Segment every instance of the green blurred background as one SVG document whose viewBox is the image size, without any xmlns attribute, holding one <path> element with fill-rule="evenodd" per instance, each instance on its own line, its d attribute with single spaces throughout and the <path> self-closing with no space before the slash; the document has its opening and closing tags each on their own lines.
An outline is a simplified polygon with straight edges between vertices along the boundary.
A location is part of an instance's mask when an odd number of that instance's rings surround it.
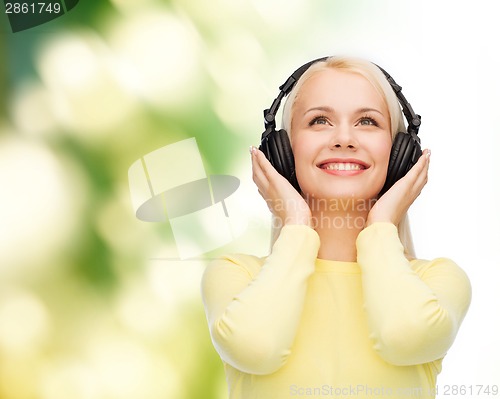
<svg viewBox="0 0 500 399">
<path fill-rule="evenodd" d="M 277 94 L 277 88 L 295 68 L 316 57 L 339 53 L 363 56 L 383 65 L 405 87 L 408 98 L 442 137 L 427 135 L 429 146 L 442 154 L 436 165 L 434 196 L 425 198 L 416 213 L 415 231 L 420 232 L 433 217 L 423 212 L 432 203 L 441 214 L 434 222 L 453 226 L 455 208 L 440 200 L 447 167 L 455 156 L 446 150 L 449 122 L 436 115 L 459 103 L 466 120 L 452 134 L 470 139 L 469 126 L 490 128 L 478 107 L 478 99 L 488 98 L 500 104 L 496 91 L 485 88 L 499 85 L 494 71 L 499 59 L 488 38 L 497 33 L 490 9 L 494 2 L 415 2 L 411 1 L 267 0 L 83 0 L 63 18 L 13 35 L 2 10 L 0 35 L 0 399 L 122 399 L 143 398 L 206 399 L 227 397 L 222 364 L 211 344 L 198 289 L 205 262 L 221 253 L 234 250 L 264 255 L 268 251 L 269 217 L 251 182 L 247 146 L 257 144 L 262 128 L 262 111 Z M 130 199 L 127 171 L 132 163 L 151 151 L 190 137 L 195 136 L 207 173 L 238 176 L 240 212 L 246 213 L 248 227 L 243 237 L 196 260 L 179 260 L 169 223 L 145 223 L 135 218 Z M 479 322 L 491 335 L 482 336 L 485 349 L 499 330 L 498 317 L 486 321 L 472 310 L 470 325 L 465 325 L 460 348 L 469 365 L 448 378 L 456 380 L 461 372 L 468 376 L 482 363 L 489 383 L 498 383 L 497 344 L 481 359 L 469 348 Z M 433 234 L 415 240 L 426 255 L 435 256 L 433 244 L 458 261 L 473 278 L 478 243 L 468 237 L 469 248 L 455 244 L 460 231 L 437 244 Z M 475 238 L 477 229 L 486 229 L 493 245 L 498 235 L 477 208 L 463 229 Z M 487 169 L 483 208 L 493 207 L 497 192 L 496 168 Z M 444 106 L 435 92 L 438 85 L 451 90 Z M 478 79 L 470 70 L 492 74 L 486 87 Z M 477 200 L 475 188 L 461 194 L 462 203 Z M 466 48 L 472 55 L 465 64 L 458 61 Z M 465 77 L 458 91 L 454 91 L 453 79 Z M 467 151 L 461 139 L 454 154 Z M 464 175 L 451 177 L 459 187 Z"/>
</svg>

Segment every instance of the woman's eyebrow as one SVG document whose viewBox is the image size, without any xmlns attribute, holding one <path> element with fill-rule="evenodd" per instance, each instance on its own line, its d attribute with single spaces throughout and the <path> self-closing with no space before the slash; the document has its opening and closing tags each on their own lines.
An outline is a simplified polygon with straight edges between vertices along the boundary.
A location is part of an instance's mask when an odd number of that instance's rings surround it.
<svg viewBox="0 0 500 399">
<path fill-rule="evenodd" d="M 316 111 L 320 111 L 324 112 L 333 113 L 335 112 L 333 108 L 328 106 L 316 106 L 311 108 L 310 108 L 304 112 L 303 116 L 304 115 L 308 114 L 310 112 Z"/>
<path fill-rule="evenodd" d="M 331 113 L 335 113 L 335 111 L 332 107 L 326 106 L 316 106 L 306 110 L 303 115 L 305 115 L 309 113 L 309 112 L 318 111 L 326 112 Z M 376 112 L 384 116 L 384 114 L 379 110 L 375 108 L 369 107 L 364 107 L 357 109 L 354 113 L 356 114 L 370 112 Z"/>
<path fill-rule="evenodd" d="M 384 114 L 379 110 L 375 108 L 365 107 L 359 109 L 355 112 L 358 113 L 375 112 L 376 112 L 384 116 Z"/>
</svg>

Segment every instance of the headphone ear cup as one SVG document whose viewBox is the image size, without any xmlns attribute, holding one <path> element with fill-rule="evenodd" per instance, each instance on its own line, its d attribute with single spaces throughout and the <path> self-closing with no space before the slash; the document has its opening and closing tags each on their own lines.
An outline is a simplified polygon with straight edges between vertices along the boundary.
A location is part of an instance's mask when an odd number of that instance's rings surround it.
<svg viewBox="0 0 500 399">
<path fill-rule="evenodd" d="M 419 142 L 408 133 L 404 132 L 398 132 L 395 139 L 391 150 L 386 181 L 380 195 L 381 196 L 409 171 L 414 165 L 422 154 L 421 148 Z"/>
<path fill-rule="evenodd" d="M 395 183 L 399 168 L 398 166 L 401 161 L 401 155 L 404 151 L 404 148 L 407 144 L 407 139 L 406 141 L 408 135 L 402 132 L 398 132 L 392 146 L 389 161 L 386 183 L 391 183 L 391 187 Z"/>
<path fill-rule="evenodd" d="M 300 192 L 300 188 L 296 179 L 294 158 L 291 146 L 287 132 L 282 129 L 278 131 L 274 130 L 264 139 L 263 139 L 259 148 L 277 171 L 289 181 L 296 190 Z"/>
</svg>

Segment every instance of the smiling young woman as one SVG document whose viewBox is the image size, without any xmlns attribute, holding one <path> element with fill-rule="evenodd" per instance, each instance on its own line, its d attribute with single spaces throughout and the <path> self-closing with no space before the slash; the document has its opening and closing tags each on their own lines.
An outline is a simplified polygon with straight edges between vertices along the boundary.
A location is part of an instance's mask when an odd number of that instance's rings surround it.
<svg viewBox="0 0 500 399">
<path fill-rule="evenodd" d="M 263 153 L 255 148 L 251 149 L 253 177 L 259 191 L 279 223 L 280 229 L 269 256 L 262 258 L 246 255 L 229 255 L 211 263 L 204 274 L 202 290 L 212 340 L 224 364 L 231 398 L 287 398 L 301 394 L 321 396 L 338 390 L 344 397 L 369 398 L 382 389 L 394 397 L 403 397 L 410 389 L 414 398 L 433 398 L 442 360 L 453 341 L 470 303 L 471 288 L 466 274 L 450 259 L 419 260 L 413 257 L 411 241 L 403 232 L 407 211 L 427 182 L 430 154 L 427 149 L 407 174 L 380 196 L 386 180 L 393 139 L 404 125 L 396 95 L 381 70 L 370 62 L 349 58 L 332 57 L 315 63 L 303 74 L 290 93 L 284 110 L 283 123 L 289 135 L 300 192 L 275 170 Z"/>
</svg>

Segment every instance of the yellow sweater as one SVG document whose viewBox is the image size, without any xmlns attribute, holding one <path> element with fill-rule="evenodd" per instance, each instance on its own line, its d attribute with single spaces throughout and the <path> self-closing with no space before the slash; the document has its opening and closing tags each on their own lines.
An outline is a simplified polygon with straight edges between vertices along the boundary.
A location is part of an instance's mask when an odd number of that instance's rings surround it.
<svg viewBox="0 0 500 399">
<path fill-rule="evenodd" d="M 202 294 L 213 343 L 224 364 L 231 399 L 332 398 L 435 398 L 436 375 L 441 371 L 442 359 L 452 344 L 470 303 L 471 287 L 466 275 L 452 260 L 444 259 L 407 261 L 395 226 L 389 223 L 375 223 L 362 231 L 357 238 L 357 262 L 342 262 L 317 259 L 319 237 L 315 231 L 306 226 L 288 225 L 283 228 L 270 256 L 262 258 L 245 255 L 228 256 L 211 263 L 203 275 Z"/>
</svg>

